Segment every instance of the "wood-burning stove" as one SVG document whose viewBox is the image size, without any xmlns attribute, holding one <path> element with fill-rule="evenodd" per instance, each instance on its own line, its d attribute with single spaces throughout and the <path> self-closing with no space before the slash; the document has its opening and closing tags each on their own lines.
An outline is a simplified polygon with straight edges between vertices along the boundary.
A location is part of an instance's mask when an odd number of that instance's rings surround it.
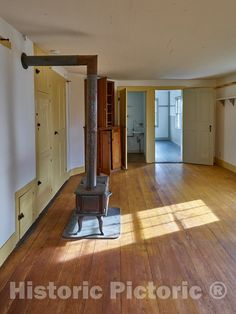
<svg viewBox="0 0 236 314">
<path fill-rule="evenodd" d="M 86 183 L 87 177 L 83 178 L 80 183 L 75 192 L 76 198 L 76 206 L 78 217 L 79 232 L 81 231 L 83 218 L 85 216 L 96 216 L 98 220 L 99 224 L 99 228 L 102 235 L 103 235 L 103 217 L 107 215 L 108 206 L 109 200 L 110 195 L 111 197 L 111 192 L 109 192 L 109 176 L 98 176 L 97 179 L 97 184 L 95 188 L 88 191 Z"/>
<path fill-rule="evenodd" d="M 97 170 L 97 75 L 87 75 L 87 98 L 86 123 L 86 177 L 82 179 L 75 192 L 76 196 L 76 206 L 78 217 L 79 232 L 81 231 L 83 218 L 85 216 L 96 216 L 98 220 L 101 234 L 103 235 L 103 217 L 107 215 L 109 198 L 111 194 L 109 191 L 109 178 L 106 176 L 96 176 Z"/>
</svg>

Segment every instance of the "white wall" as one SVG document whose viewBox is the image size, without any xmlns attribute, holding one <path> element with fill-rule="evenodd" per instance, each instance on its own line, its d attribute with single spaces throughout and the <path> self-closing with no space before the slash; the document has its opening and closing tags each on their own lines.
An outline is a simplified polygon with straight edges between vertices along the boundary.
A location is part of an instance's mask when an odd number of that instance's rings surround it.
<svg viewBox="0 0 236 314">
<path fill-rule="evenodd" d="M 128 153 L 135 153 L 144 152 L 144 134 L 134 134 L 133 131 L 145 131 L 145 93 L 143 92 L 128 92 L 127 112 L 128 114 L 128 127 L 127 132 L 128 136 L 127 141 L 127 146 Z M 139 143 L 138 141 L 140 141 L 140 145 Z"/>
<path fill-rule="evenodd" d="M 73 169 L 79 167 L 84 166 L 85 163 L 84 158 L 84 130 L 83 128 L 85 124 L 84 117 L 85 113 L 84 90 L 84 82 L 85 76 L 82 75 L 69 73 L 68 78 L 70 81 L 68 90 L 69 94 L 68 120 L 68 169 Z"/>
<path fill-rule="evenodd" d="M 3 20 L 0 17 L 0 35 L 9 38 L 12 44 L 12 50 L 0 45 L 0 141 L 1 145 L 0 164 L 0 217 L 0 247 L 4 244 L 15 231 L 15 192 L 35 178 L 36 173 L 35 160 L 35 114 L 33 69 L 23 70 L 21 63 L 21 53 L 25 51 L 28 55 L 33 53 L 33 44 L 28 40 L 24 40 L 23 36 Z"/>
<path fill-rule="evenodd" d="M 236 139 L 235 141 L 236 135 L 236 106 L 234 106 L 227 100 L 224 107 L 219 101 L 216 101 L 216 132 L 215 155 L 216 157 L 235 166 L 236 166 Z M 230 86 L 221 88 L 216 90 L 216 98 L 232 97 L 236 97 L 236 85 L 232 85 Z M 221 79 L 217 81 L 217 85 L 228 83 L 236 80 L 236 74 Z"/>
<path fill-rule="evenodd" d="M 173 106 L 173 113 L 171 109 L 170 112 L 170 140 L 180 146 L 181 146 L 182 138 L 182 129 L 178 129 L 176 128 L 175 117 L 175 97 L 182 96 L 182 91 L 178 90 L 173 90 L 171 91 L 170 92 L 170 106 Z"/>
</svg>

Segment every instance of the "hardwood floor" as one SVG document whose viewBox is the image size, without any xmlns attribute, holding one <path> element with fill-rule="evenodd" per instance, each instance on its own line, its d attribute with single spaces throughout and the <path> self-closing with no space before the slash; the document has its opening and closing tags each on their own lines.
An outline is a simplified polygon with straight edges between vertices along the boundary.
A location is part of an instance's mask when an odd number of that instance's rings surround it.
<svg viewBox="0 0 236 314">
<path fill-rule="evenodd" d="M 236 287 L 236 175 L 219 167 L 214 167 L 179 164 L 153 164 L 147 165 L 131 164 L 128 171 L 120 171 L 112 174 L 110 182 L 113 195 L 110 200 L 110 206 L 120 206 L 122 214 L 122 236 L 116 240 L 97 240 L 65 241 L 60 237 L 75 204 L 74 191 L 80 180 L 79 176 L 72 177 L 30 236 L 17 248 L 0 270 L 0 313 L 158 313 L 228 313 L 235 313 L 236 305 L 235 291 Z M 48 286 L 49 282 L 54 282 L 57 287 L 64 286 L 70 287 L 88 283 L 89 287 L 97 285 L 102 288 L 103 296 L 99 299 L 95 300 L 90 297 L 77 299 L 69 298 L 65 300 L 46 298 L 42 300 L 33 299 L 21 300 L 19 298 L 11 300 L 9 295 L 10 283 L 14 280 L 18 286 L 20 281 L 32 282 L 33 286 Z M 147 286 L 150 281 L 156 286 L 199 286 L 204 294 L 200 299 L 170 297 L 166 299 L 146 297 L 142 299 L 126 297 L 127 289 L 115 299 L 110 298 L 110 281 L 120 281 L 135 288 L 137 286 Z M 217 300 L 210 296 L 209 287 L 216 281 L 223 282 L 227 288 L 227 295 L 222 299 Z"/>
</svg>

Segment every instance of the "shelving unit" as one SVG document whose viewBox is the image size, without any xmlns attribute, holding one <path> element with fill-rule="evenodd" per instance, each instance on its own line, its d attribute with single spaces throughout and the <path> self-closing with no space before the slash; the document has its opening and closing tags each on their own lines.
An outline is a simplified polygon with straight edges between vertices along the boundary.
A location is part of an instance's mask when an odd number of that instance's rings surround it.
<svg viewBox="0 0 236 314">
<path fill-rule="evenodd" d="M 225 106 L 225 102 L 228 100 L 234 107 L 236 100 L 236 96 L 232 96 L 228 97 L 215 99 L 220 102 L 221 102 L 223 106 Z"/>
<path fill-rule="evenodd" d="M 107 127 L 110 127 L 114 125 L 114 82 L 110 81 L 107 81 L 107 111 L 106 109 L 107 117 L 106 119 L 107 123 Z"/>
</svg>

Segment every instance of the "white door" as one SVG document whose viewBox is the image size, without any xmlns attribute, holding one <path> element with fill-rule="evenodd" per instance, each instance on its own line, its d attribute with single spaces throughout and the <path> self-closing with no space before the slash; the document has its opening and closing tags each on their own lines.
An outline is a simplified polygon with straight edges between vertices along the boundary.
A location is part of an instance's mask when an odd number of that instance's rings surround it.
<svg viewBox="0 0 236 314">
<path fill-rule="evenodd" d="M 209 88 L 199 88 L 195 89 L 187 89 L 183 91 L 183 161 L 187 163 L 191 163 L 209 165 L 213 165 L 214 157 L 214 106 L 215 100 L 214 93 L 213 89 Z"/>
</svg>

